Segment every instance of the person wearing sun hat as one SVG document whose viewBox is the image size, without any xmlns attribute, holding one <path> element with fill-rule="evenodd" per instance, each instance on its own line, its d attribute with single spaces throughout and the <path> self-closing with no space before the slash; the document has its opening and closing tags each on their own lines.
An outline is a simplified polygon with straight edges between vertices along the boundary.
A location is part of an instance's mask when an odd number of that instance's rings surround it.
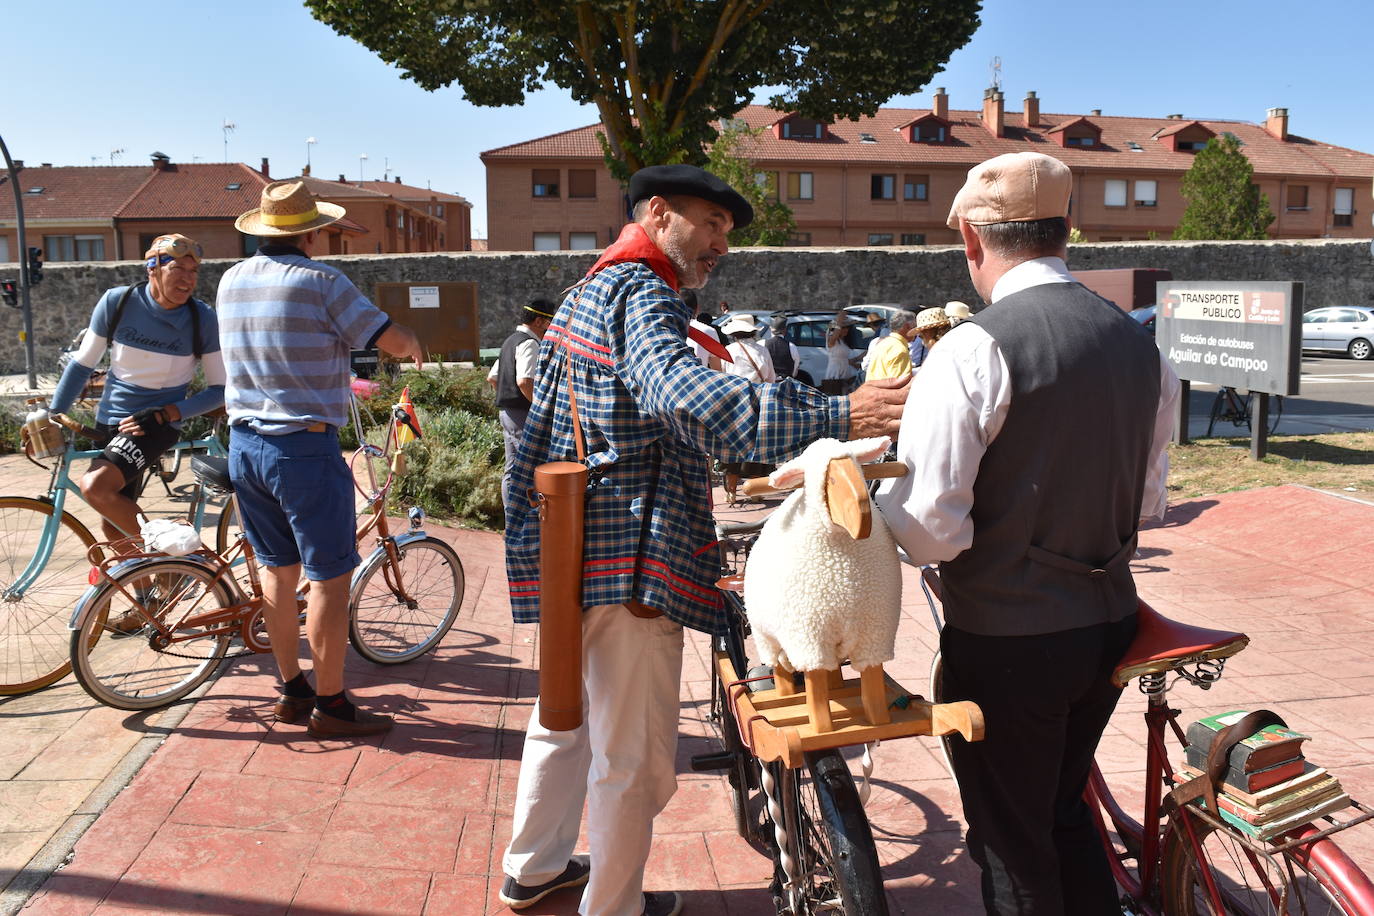
<svg viewBox="0 0 1374 916">
<path fill-rule="evenodd" d="M 245 534 L 267 571 L 264 582 L 265 620 L 283 685 L 273 713 L 277 721 L 292 723 L 309 713 L 308 730 L 315 737 L 346 737 L 378 733 L 392 727 L 390 717 L 358 711 L 344 692 L 343 675 L 350 577 L 359 560 L 354 541 L 353 479 L 339 449 L 338 430 L 347 420 L 350 350 L 376 348 L 423 363 L 422 349 L 414 333 L 381 313 L 337 268 L 309 259 L 320 230 L 345 215 L 343 207 L 315 199 L 302 180 L 269 183 L 262 191 L 260 206 L 237 217 L 236 229 L 264 241 L 256 254 L 227 270 L 220 282 L 217 298 L 227 378 L 226 403 L 231 429 L 229 465 Z M 302 570 L 309 580 L 307 632 L 315 679 L 313 688 L 301 669 L 296 591 Z"/>
<path fill-rule="evenodd" d="M 110 366 L 96 415 L 96 429 L 104 448 L 80 483 L 84 498 L 101 514 L 104 534 L 110 540 L 138 534 L 138 500 L 146 470 L 178 440 L 181 421 L 217 409 L 223 404 L 225 379 L 215 311 L 193 296 L 202 259 L 201 246 L 185 235 L 174 233 L 154 237 L 145 254 L 146 282 L 108 290 L 97 303 L 77 351 L 64 370 L 49 405 L 53 412 L 64 413 L 80 395 L 107 348 L 111 349 Z M 195 394 L 187 395 L 198 364 L 203 370 L 206 388 Z"/>
<path fill-rule="evenodd" d="M 973 286 L 988 305 L 942 339 L 913 381 L 897 447 L 911 474 L 881 487 L 876 502 L 910 562 L 941 565 L 946 623 L 941 634 L 945 695 L 979 703 L 987 723 L 987 741 L 955 744 L 952 759 L 968 823 L 967 846 L 982 870 L 983 905 L 990 914 L 1103 913 L 1120 910 L 1116 887 L 1082 795 L 1097 744 L 1121 693 L 1109 676 L 1135 634 L 1137 598 L 1129 564 L 1141 520 L 1162 517 L 1165 506 L 1166 451 L 1180 385 L 1145 331 L 1111 303 L 1078 284 L 1066 267 L 1069 201 L 1074 180 L 1067 166 L 1045 154 L 1024 152 L 999 156 L 972 168 L 951 209 L 947 223 L 959 232 Z"/>
</svg>

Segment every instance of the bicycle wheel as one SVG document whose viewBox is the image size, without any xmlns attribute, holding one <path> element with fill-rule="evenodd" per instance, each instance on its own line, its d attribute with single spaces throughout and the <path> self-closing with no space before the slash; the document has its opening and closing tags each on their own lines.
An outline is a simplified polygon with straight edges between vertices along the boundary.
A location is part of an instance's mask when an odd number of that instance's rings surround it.
<svg viewBox="0 0 1374 916">
<path fill-rule="evenodd" d="M 1370 912 L 1360 901 L 1370 899 L 1369 879 L 1328 839 L 1314 845 L 1325 846 L 1323 857 L 1313 856 L 1301 848 L 1266 857 L 1251 851 L 1234 832 L 1214 827 L 1194 818 L 1203 854 L 1215 878 L 1226 914 L 1273 914 L 1277 916 L 1324 916 L 1331 913 L 1364 916 Z M 1165 913 L 1187 916 L 1205 916 L 1213 911 L 1208 893 L 1185 836 L 1176 825 L 1166 835 L 1161 868 L 1161 883 Z M 1342 869 L 1327 873 L 1321 861 L 1344 860 L 1353 871 Z"/>
<path fill-rule="evenodd" d="M 931 695 L 931 702 L 937 704 L 949 702 L 944 686 L 943 675 L 942 655 L 937 649 L 932 658 L 929 680 Z M 952 778 L 956 778 L 954 772 L 952 761 L 952 745 L 955 735 L 941 735 L 939 739 L 940 751 L 944 766 Z"/>
<path fill-rule="evenodd" d="M 731 809 L 737 832 L 743 839 L 751 841 L 760 836 L 762 823 L 760 814 L 751 803 L 751 791 L 758 786 L 758 761 L 744 746 L 739 734 L 737 720 L 720 679 L 713 679 L 713 716 L 720 730 L 721 743 L 725 750 L 733 755 L 733 762 L 727 771 L 730 793 Z"/>
<path fill-rule="evenodd" d="M 227 625 L 210 632 L 183 623 L 189 618 L 235 604 L 235 594 L 228 580 L 216 580 L 213 572 L 197 562 L 176 558 L 158 558 L 125 570 L 97 589 L 80 628 L 69 637 L 74 674 L 88 694 L 105 705 L 128 710 L 154 709 L 186 696 L 213 674 L 225 656 L 233 633 Z M 167 644 L 149 618 L 172 628 L 173 641 Z"/>
<path fill-rule="evenodd" d="M 54 521 L 52 504 L 25 497 L 1 497 L 0 502 L 0 695 L 13 695 L 45 687 L 64 677 L 70 670 L 67 624 L 71 611 L 86 587 L 87 549 L 96 542 L 92 533 L 78 520 L 67 512 Z M 35 574 L 29 569 L 45 529 L 55 521 L 54 542 L 47 564 Z"/>
<path fill-rule="evenodd" d="M 1282 395 L 1275 395 L 1270 398 L 1269 405 L 1269 417 L 1268 432 L 1271 434 L 1275 433 L 1282 415 L 1284 399 Z"/>
<path fill-rule="evenodd" d="M 1215 425 L 1223 416 L 1226 407 L 1225 396 L 1225 388 L 1218 390 L 1210 411 L 1206 437 L 1212 437 Z"/>
<path fill-rule="evenodd" d="M 807 753 L 805 769 L 790 770 L 778 763 L 764 764 L 773 776 L 786 828 L 788 853 L 799 879 L 796 886 L 788 888 L 782 853 L 776 853 L 777 842 L 774 834 L 775 874 L 772 889 L 779 912 L 787 911 L 796 916 L 838 912 L 851 916 L 885 916 L 888 912 L 877 855 L 870 827 L 846 762 L 837 750 Z M 770 819 L 776 817 L 770 804 Z"/>
<path fill-rule="evenodd" d="M 455 551 L 445 542 L 433 535 L 396 547 L 399 557 L 399 569 L 392 569 L 385 547 L 380 547 L 371 554 L 351 591 L 349 629 L 350 642 L 362 656 L 378 664 L 397 664 L 414 659 L 433 648 L 452 627 L 462 603 L 465 587 L 463 567 Z M 400 574 L 402 595 L 396 587 L 395 572 Z"/>
<path fill-rule="evenodd" d="M 222 507 L 217 522 L 214 542 L 215 552 L 224 558 L 236 541 L 238 533 L 243 529 L 238 514 L 237 503 L 231 496 L 227 496 Z"/>
</svg>

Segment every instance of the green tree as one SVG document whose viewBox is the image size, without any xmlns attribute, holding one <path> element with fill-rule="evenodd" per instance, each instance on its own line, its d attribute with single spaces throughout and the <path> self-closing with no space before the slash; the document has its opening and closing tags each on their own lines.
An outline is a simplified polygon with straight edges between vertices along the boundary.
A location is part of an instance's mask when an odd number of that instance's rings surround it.
<svg viewBox="0 0 1374 916">
<path fill-rule="evenodd" d="M 1267 238 L 1266 228 L 1275 218 L 1267 199 L 1253 182 L 1253 167 L 1240 148 L 1240 141 L 1231 133 L 1210 139 L 1205 148 L 1196 153 L 1193 164 L 1181 179 L 1181 192 L 1187 207 L 1173 235 L 1174 240 L 1246 240 Z"/>
<path fill-rule="evenodd" d="M 313 17 L 369 48 L 427 91 L 457 83 L 469 101 L 482 106 L 519 105 L 528 93 L 549 82 L 568 90 L 574 100 L 595 105 L 605 126 L 603 145 L 619 179 L 646 165 L 705 161 L 705 149 L 717 134 L 712 124 L 750 103 L 755 87 L 780 87 L 769 104 L 821 120 L 871 114 L 894 95 L 918 91 L 953 52 L 967 42 L 979 24 L 977 0 L 627 0 L 305 0 Z"/>
<path fill-rule="evenodd" d="M 761 174 L 748 155 L 752 140 L 764 132 L 737 123 L 722 130 L 708 152 L 705 167 L 740 192 L 754 208 L 754 218 L 748 227 L 731 231 L 728 242 L 733 247 L 785 245 L 797 228 L 791 209 L 781 201 L 776 185 L 759 181 Z"/>
</svg>

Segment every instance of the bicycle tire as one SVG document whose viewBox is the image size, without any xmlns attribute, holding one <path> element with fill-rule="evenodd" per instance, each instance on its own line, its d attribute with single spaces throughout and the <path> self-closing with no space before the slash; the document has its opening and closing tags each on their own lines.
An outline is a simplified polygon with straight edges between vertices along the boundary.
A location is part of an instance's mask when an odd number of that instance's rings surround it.
<svg viewBox="0 0 1374 916">
<path fill-rule="evenodd" d="M 807 753 L 805 769 L 793 771 L 795 778 L 790 780 L 797 813 L 797 832 L 788 839 L 804 882 L 795 905 L 787 896 L 780 854 L 774 849 L 775 874 L 773 892 L 779 912 L 789 911 L 794 916 L 840 912 L 848 916 L 885 916 L 889 913 L 876 850 L 870 827 L 847 763 L 837 750 Z M 766 764 L 780 777 L 784 768 L 780 763 Z M 779 777 L 774 785 L 785 786 L 789 781 Z"/>
<path fill-rule="evenodd" d="M 90 600 L 94 604 L 70 639 L 72 667 L 78 681 L 91 697 L 108 706 L 129 710 L 147 710 L 170 704 L 193 691 L 220 667 L 233 634 L 229 630 L 173 643 L 164 649 L 154 644 L 158 631 L 148 623 L 130 633 L 114 627 L 124 614 L 136 608 L 125 592 L 155 588 L 160 602 L 146 609 L 160 621 L 174 624 L 192 613 L 204 613 L 236 603 L 236 596 L 228 580 L 216 580 L 213 572 L 198 562 L 177 558 L 155 558 L 125 569 L 99 587 Z"/>
<path fill-rule="evenodd" d="M 243 529 L 238 516 L 237 503 L 231 496 L 227 496 L 217 519 L 215 538 L 215 552 L 222 557 L 226 557 L 230 548 L 236 543 L 238 533 Z"/>
<path fill-rule="evenodd" d="M 1220 389 L 1217 393 L 1212 405 L 1209 416 L 1208 426 L 1206 434 L 1207 437 L 1212 437 L 1215 425 L 1222 417 L 1225 404 L 1225 389 Z"/>
<path fill-rule="evenodd" d="M 713 712 L 720 730 L 720 736 L 724 749 L 733 755 L 733 761 L 727 772 L 732 814 L 738 835 L 747 841 L 753 841 L 761 834 L 762 824 L 760 813 L 755 811 L 751 799 L 751 790 L 758 786 L 757 759 L 745 747 L 739 733 L 737 720 L 722 683 L 717 677 L 713 682 Z"/>
<path fill-rule="evenodd" d="M 937 704 L 949 702 L 943 683 L 942 653 L 937 649 L 932 658 L 929 679 L 931 702 Z M 952 747 L 955 736 L 949 735 L 941 735 L 938 739 L 942 759 L 945 767 L 951 778 L 957 778 L 954 773 Z"/>
<path fill-rule="evenodd" d="M 460 559 L 451 546 L 435 536 L 429 535 L 398 546 L 404 588 L 411 598 L 409 603 L 402 602 L 387 580 L 388 557 L 384 545 L 372 552 L 350 592 L 349 639 L 360 655 L 377 664 L 398 664 L 413 660 L 436 646 L 452 626 L 462 605 L 465 589 L 465 577 Z"/>
<path fill-rule="evenodd" d="M 0 497 L 0 593 L 6 596 L 0 602 L 0 695 L 16 695 L 49 686 L 67 675 L 71 669 L 67 630 L 71 610 L 86 588 L 87 549 L 97 541 L 85 525 L 65 510 L 60 518 L 53 549 L 46 565 L 20 597 L 11 599 L 7 593 L 26 570 L 46 526 L 52 523 L 54 508 L 49 502 L 25 497 Z"/>
<path fill-rule="evenodd" d="M 169 484 L 177 478 L 183 462 L 183 449 L 173 447 L 159 456 L 156 472 L 158 477 L 165 483 Z"/>
<path fill-rule="evenodd" d="M 1346 916 L 1374 916 L 1365 902 L 1374 897 L 1369 880 L 1330 839 L 1319 841 L 1309 850 L 1304 846 L 1276 854 L 1286 872 L 1291 869 L 1294 878 L 1286 900 L 1273 899 L 1284 873 L 1256 855 L 1248 853 L 1235 831 L 1217 828 L 1194 817 L 1193 824 L 1217 882 L 1227 914 L 1272 914 L 1276 916 L 1339 914 Z M 1211 903 L 1202 884 L 1188 842 L 1176 823 L 1166 835 L 1161 864 L 1161 887 L 1165 912 L 1182 916 L 1203 916 L 1212 912 Z M 1322 861 L 1343 860 L 1350 870 L 1326 872 Z M 1326 847 L 1318 853 L 1316 846 Z"/>
</svg>

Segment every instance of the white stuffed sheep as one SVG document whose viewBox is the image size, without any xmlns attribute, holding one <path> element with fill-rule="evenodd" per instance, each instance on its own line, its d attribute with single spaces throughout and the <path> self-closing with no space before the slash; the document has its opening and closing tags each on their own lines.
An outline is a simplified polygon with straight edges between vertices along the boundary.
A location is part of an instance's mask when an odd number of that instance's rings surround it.
<svg viewBox="0 0 1374 916">
<path fill-rule="evenodd" d="M 837 669 L 846 658 L 857 671 L 892 660 L 901 602 L 901 573 L 894 541 L 882 517 L 873 510 L 871 536 L 858 541 L 830 519 L 824 495 L 826 471 L 832 458 L 850 456 L 861 463 L 882 456 L 891 440 L 882 438 L 843 442 L 826 438 L 813 443 L 797 458 L 779 467 L 769 479 L 775 487 L 788 487 L 804 477 L 804 483 L 769 518 L 750 554 L 744 577 L 744 595 L 756 647 L 763 664 L 781 663 L 793 671 Z"/>
</svg>

